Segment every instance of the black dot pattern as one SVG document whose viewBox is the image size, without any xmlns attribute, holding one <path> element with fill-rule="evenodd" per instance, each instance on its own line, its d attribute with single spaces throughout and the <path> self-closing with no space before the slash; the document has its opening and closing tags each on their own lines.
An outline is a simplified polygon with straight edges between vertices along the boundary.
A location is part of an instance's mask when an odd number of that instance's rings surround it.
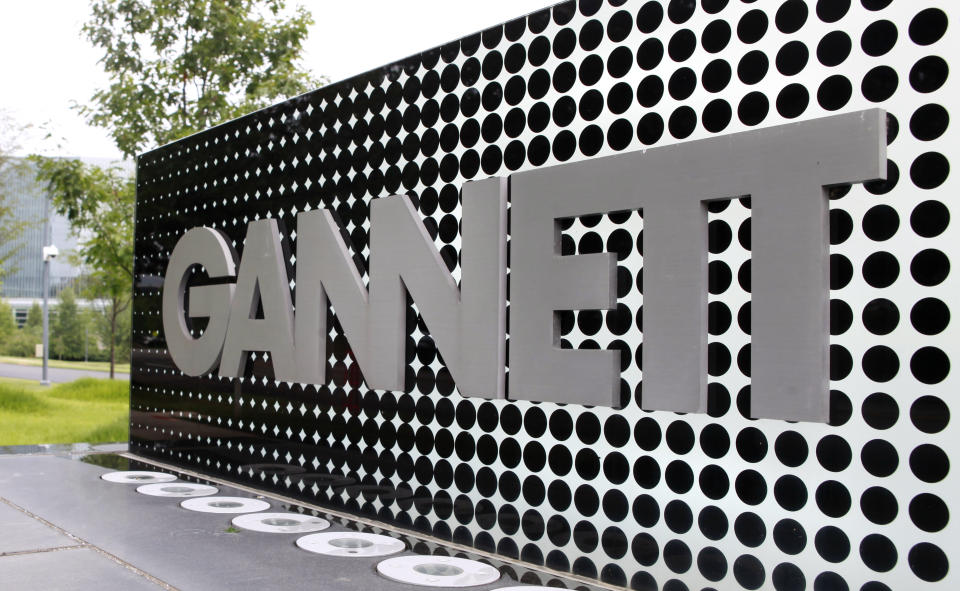
<svg viewBox="0 0 960 591">
<path fill-rule="evenodd" d="M 847 0 L 744 2 L 737 0 L 579 1 L 558 5 L 273 106 L 141 156 L 138 165 L 131 443 L 134 452 L 522 561 L 634 589 L 901 589 L 927 581 L 950 588 L 952 459 L 958 440 L 950 411 L 958 386 L 951 365 L 959 341 L 949 309 L 958 292 L 951 261 L 960 241 L 952 214 L 957 193 L 948 146 L 958 143 L 950 119 L 950 23 L 942 3 Z M 374 197 L 409 194 L 449 269 L 459 279 L 460 185 L 468 180 L 878 106 L 889 112 L 887 180 L 830 189 L 831 413 L 828 425 L 750 419 L 750 199 L 711 204 L 709 211 L 709 411 L 701 416 L 642 411 L 643 216 L 637 211 L 570 219 L 562 228 L 562 254 L 616 253 L 618 308 L 561 313 L 561 347 L 621 350 L 621 410 L 461 397 L 414 303 L 408 308 L 406 390 L 399 392 L 369 391 L 331 310 L 326 385 L 277 383 L 268 354 L 251 354 L 245 379 L 187 378 L 174 367 L 165 349 L 160 310 L 162 280 L 169 254 L 185 230 L 202 224 L 225 232 L 240 251 L 248 220 L 275 217 L 292 247 L 296 245 L 296 213 L 323 207 L 336 212 L 358 263 L 369 264 L 369 204 Z M 523 583 L 557 583 L 524 574 Z"/>
</svg>

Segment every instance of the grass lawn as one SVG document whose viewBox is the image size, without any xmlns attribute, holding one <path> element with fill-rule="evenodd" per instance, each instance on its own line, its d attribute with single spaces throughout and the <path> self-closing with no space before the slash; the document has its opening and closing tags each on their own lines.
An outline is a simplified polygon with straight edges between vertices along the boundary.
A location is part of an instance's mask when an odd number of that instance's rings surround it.
<svg viewBox="0 0 960 591">
<path fill-rule="evenodd" d="M 82 442 L 95 443 L 126 441 L 128 437 L 129 385 L 127 381 L 86 378 L 53 386 L 41 386 L 36 381 L 0 378 L 0 445 L 15 445 Z"/>
<path fill-rule="evenodd" d="M 51 359 L 49 361 L 49 367 L 67 369 L 76 369 L 81 370 L 109 372 L 109 362 L 62 361 Z M 0 363 L 4 363 L 28 366 L 42 366 L 42 359 L 37 358 L 0 356 Z M 115 366 L 115 373 L 130 373 L 130 367 L 128 363 L 117 363 Z"/>
</svg>

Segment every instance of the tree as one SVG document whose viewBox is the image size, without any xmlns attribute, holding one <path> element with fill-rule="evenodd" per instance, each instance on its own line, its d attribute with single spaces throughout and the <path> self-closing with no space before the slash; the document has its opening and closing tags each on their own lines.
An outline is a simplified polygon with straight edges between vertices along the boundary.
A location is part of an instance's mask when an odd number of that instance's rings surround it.
<svg viewBox="0 0 960 591">
<path fill-rule="evenodd" d="M 100 62 L 111 80 L 110 87 L 95 92 L 92 105 L 78 107 L 89 123 L 109 130 L 118 148 L 125 156 L 133 156 L 148 146 L 164 144 L 312 88 L 320 83 L 300 68 L 299 56 L 313 18 L 303 7 L 288 11 L 285 0 L 93 0 L 92 17 L 83 27 L 83 35 L 104 53 Z"/>
<path fill-rule="evenodd" d="M 3 344 L 3 354 L 18 357 L 33 357 L 35 354 L 36 346 L 41 343 L 41 338 L 33 333 L 24 329 L 15 332 L 13 336 Z"/>
<path fill-rule="evenodd" d="M 15 331 L 11 338 L 2 340 L 2 350 L 3 354 L 20 357 L 32 357 L 35 355 L 36 345 L 42 343 L 42 312 L 40 307 L 35 301 L 28 312 L 27 319 L 24 325 L 21 329 Z"/>
<path fill-rule="evenodd" d="M 52 353 L 61 359 L 77 360 L 83 358 L 84 334 L 84 327 L 73 290 L 68 288 L 60 292 L 60 303 L 57 310 L 56 324 L 52 327 L 51 335 Z"/>
<path fill-rule="evenodd" d="M 89 306 L 81 310 L 81 317 L 84 328 L 83 349 L 83 357 L 84 361 L 109 361 L 109 357 L 104 351 L 102 345 L 105 341 L 101 336 L 100 322 L 101 314 L 99 309 L 94 306 Z M 122 338 L 129 343 L 131 339 L 130 327 L 127 325 L 127 333 L 118 334 L 118 337 Z M 118 355 L 118 359 L 124 358 Z"/>
<path fill-rule="evenodd" d="M 88 279 L 87 295 L 93 302 L 100 302 L 97 309 L 99 325 L 103 328 L 99 331 L 103 342 L 107 343 L 110 366 L 110 378 L 114 377 L 115 360 L 119 357 L 129 359 L 131 334 L 130 312 L 129 307 L 131 299 L 131 278 L 120 272 L 120 269 L 102 269 L 94 272 Z"/>
<path fill-rule="evenodd" d="M 131 341 L 130 337 L 132 314 L 129 306 L 115 316 L 112 313 L 115 308 L 109 304 L 91 309 L 92 333 L 97 343 L 91 342 L 90 352 L 91 358 L 99 355 L 99 345 L 107 345 L 107 352 L 103 357 L 108 360 L 111 355 L 119 359 L 130 359 Z"/>
<path fill-rule="evenodd" d="M 26 128 L 18 125 L 6 113 L 0 112 L 0 284 L 6 275 L 16 270 L 9 265 L 10 259 L 15 255 L 21 246 L 20 239 L 25 228 L 25 223 L 21 220 L 17 220 L 13 215 L 14 204 L 11 197 L 8 193 L 8 189 L 19 174 L 24 174 L 24 161 L 11 155 L 19 148 L 18 142 L 20 137 Z"/>
<path fill-rule="evenodd" d="M 27 330 L 31 332 L 36 332 L 39 334 L 42 330 L 42 310 L 39 304 L 35 300 L 29 309 L 23 330 Z"/>
<path fill-rule="evenodd" d="M 71 231 L 80 241 L 77 256 L 82 263 L 93 271 L 87 296 L 106 301 L 105 313 L 111 320 L 110 378 L 114 376 L 115 356 L 114 345 L 117 341 L 120 317 L 129 306 L 132 293 L 133 271 L 133 245 L 135 181 L 117 168 L 107 169 L 85 164 L 78 160 L 56 159 L 31 156 L 38 168 L 37 179 L 48 184 L 54 209 L 70 221 Z"/>
<path fill-rule="evenodd" d="M 6 303 L 0 300 L 0 343 L 5 343 L 14 337 L 17 331 L 17 327 L 15 321 L 12 308 Z"/>
<path fill-rule="evenodd" d="M 108 129 L 121 153 L 131 157 L 150 144 L 164 144 L 287 97 L 304 92 L 320 83 L 300 68 L 299 55 L 313 17 L 301 7 L 288 11 L 285 0 L 92 0 L 92 19 L 83 26 L 83 33 L 92 44 L 104 52 L 100 62 L 112 83 L 94 94 L 92 104 L 79 107 L 90 123 Z M 38 167 L 38 179 L 48 185 L 56 212 L 69 218 L 72 232 L 81 239 L 79 258 L 92 271 L 90 297 L 107 302 L 103 312 L 110 328 L 109 343 L 112 378 L 117 349 L 130 348 L 120 336 L 128 316 L 133 280 L 133 249 L 134 181 L 115 169 L 103 169 L 76 161 L 33 157 Z"/>
</svg>

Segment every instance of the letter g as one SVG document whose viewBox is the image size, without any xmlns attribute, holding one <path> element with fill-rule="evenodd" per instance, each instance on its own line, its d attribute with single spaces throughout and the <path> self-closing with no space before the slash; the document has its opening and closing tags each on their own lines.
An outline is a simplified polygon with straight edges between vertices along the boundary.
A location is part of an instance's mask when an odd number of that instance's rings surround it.
<svg viewBox="0 0 960 591">
<path fill-rule="evenodd" d="M 236 276 L 237 252 L 221 233 L 210 228 L 202 227 L 189 230 L 181 237 L 170 256 L 164 281 L 162 300 L 162 319 L 167 348 L 176 366 L 189 376 L 200 376 L 209 372 L 219 364 L 228 324 L 230 305 L 234 289 L 234 284 L 194 286 L 189 289 L 189 310 L 185 309 L 186 292 L 190 268 L 201 265 L 211 279 Z M 185 318 L 188 313 L 191 318 L 209 317 L 208 325 L 201 336 L 195 337 L 190 333 Z"/>
</svg>

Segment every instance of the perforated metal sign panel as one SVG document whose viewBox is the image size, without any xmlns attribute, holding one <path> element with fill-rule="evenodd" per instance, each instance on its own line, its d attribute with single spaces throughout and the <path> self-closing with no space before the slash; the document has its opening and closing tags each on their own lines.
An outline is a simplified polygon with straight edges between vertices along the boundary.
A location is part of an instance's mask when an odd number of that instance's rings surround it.
<svg viewBox="0 0 960 591">
<path fill-rule="evenodd" d="M 958 140 L 948 112 L 959 96 L 947 62 L 959 49 L 949 26 L 953 4 L 929 0 L 585 1 L 558 5 L 279 104 L 145 154 L 138 161 L 131 444 L 134 452 L 540 565 L 636 589 L 857 589 L 954 588 L 948 560 L 958 553 L 957 532 L 949 518 L 958 484 L 949 464 L 960 444 L 951 415 L 959 383 L 950 365 L 960 343 L 949 309 L 960 293 L 952 264 L 960 239 L 953 217 L 958 189 L 949 164 Z M 829 188 L 830 326 L 829 423 L 751 419 L 751 198 L 716 201 L 708 205 L 708 413 L 692 414 L 642 410 L 643 211 L 638 210 L 570 219 L 562 225 L 562 254 L 615 253 L 617 306 L 613 311 L 560 312 L 561 347 L 620 351 L 620 409 L 460 396 L 414 303 L 408 303 L 405 391 L 368 390 L 334 310 L 330 310 L 326 384 L 277 382 L 269 354 L 254 352 L 241 379 L 183 374 L 167 352 L 160 307 L 169 255 L 185 231 L 205 225 L 224 234 L 241 255 L 249 221 L 272 217 L 289 245 L 297 245 L 297 213 L 324 208 L 334 211 L 363 270 L 369 266 L 371 200 L 397 194 L 409 195 L 449 270 L 459 280 L 463 182 L 865 109 L 887 111 L 887 179 Z M 296 260 L 287 260 L 291 294 L 296 296 Z"/>
</svg>

